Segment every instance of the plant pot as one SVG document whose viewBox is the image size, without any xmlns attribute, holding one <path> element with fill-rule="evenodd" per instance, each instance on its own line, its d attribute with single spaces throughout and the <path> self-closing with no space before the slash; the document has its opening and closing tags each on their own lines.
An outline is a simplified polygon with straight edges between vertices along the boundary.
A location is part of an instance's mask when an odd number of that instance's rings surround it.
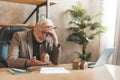
<svg viewBox="0 0 120 80">
<path fill-rule="evenodd" d="M 80 65 L 80 69 L 82 69 L 83 70 L 88 68 L 88 64 L 85 60 L 81 60 Z"/>
</svg>

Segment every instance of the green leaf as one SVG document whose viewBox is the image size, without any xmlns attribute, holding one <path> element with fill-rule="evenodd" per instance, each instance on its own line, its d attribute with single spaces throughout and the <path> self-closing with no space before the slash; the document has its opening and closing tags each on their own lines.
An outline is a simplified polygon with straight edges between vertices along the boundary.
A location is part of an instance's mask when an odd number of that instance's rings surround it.
<svg viewBox="0 0 120 80">
<path fill-rule="evenodd" d="M 81 24 L 79 20 L 73 20 L 68 23 L 70 24 L 74 24 L 78 26 Z"/>
<path fill-rule="evenodd" d="M 91 56 L 91 53 L 87 53 L 85 54 L 77 54 L 79 55 L 78 59 L 79 58 L 82 60 L 88 61 Z"/>
<path fill-rule="evenodd" d="M 87 53 L 85 57 L 85 60 L 88 61 L 91 56 L 91 53 Z"/>
<path fill-rule="evenodd" d="M 74 32 L 79 32 L 79 28 L 77 27 L 71 27 L 67 29 L 71 31 Z"/>
<path fill-rule="evenodd" d="M 91 34 L 88 38 L 92 40 L 95 38 L 95 34 Z"/>
<path fill-rule="evenodd" d="M 85 24 L 81 24 L 79 25 L 80 29 L 83 29 L 87 27 L 87 25 Z"/>
<path fill-rule="evenodd" d="M 86 36 L 85 38 L 85 33 L 82 31 L 74 33 L 73 33 L 68 36 L 67 41 L 72 41 L 78 44 L 87 44 L 92 40 L 90 39 Z"/>
<path fill-rule="evenodd" d="M 90 29 L 92 30 L 96 30 L 94 29 L 101 27 L 102 25 L 98 22 L 96 22 L 92 24 Z"/>
</svg>

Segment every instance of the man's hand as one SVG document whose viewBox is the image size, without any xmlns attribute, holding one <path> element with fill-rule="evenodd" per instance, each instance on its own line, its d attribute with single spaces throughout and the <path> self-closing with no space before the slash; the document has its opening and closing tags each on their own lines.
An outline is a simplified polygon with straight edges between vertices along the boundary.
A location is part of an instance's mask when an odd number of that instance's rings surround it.
<svg viewBox="0 0 120 80">
<path fill-rule="evenodd" d="M 29 66 L 34 66 L 47 65 L 52 63 L 50 62 L 45 62 L 37 60 L 35 56 L 33 58 L 27 61 L 26 65 Z"/>
<path fill-rule="evenodd" d="M 58 38 L 56 33 L 54 29 L 50 28 L 52 29 L 49 29 L 49 34 L 52 36 L 53 42 L 57 47 L 58 43 Z"/>
</svg>

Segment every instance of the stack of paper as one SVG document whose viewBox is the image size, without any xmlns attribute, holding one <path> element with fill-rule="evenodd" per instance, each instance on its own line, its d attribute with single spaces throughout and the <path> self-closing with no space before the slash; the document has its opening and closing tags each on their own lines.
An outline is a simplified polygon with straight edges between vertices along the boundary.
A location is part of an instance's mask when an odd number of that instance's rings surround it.
<svg viewBox="0 0 120 80">
<path fill-rule="evenodd" d="M 65 73 L 69 73 L 71 72 L 67 70 L 63 67 L 43 67 L 42 69 L 41 67 L 40 73 L 45 74 L 54 74 Z"/>
</svg>

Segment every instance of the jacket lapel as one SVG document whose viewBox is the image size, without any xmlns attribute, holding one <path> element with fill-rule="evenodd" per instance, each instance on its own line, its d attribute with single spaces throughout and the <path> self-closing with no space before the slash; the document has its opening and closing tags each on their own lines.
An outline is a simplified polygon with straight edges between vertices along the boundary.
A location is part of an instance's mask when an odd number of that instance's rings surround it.
<svg viewBox="0 0 120 80">
<path fill-rule="evenodd" d="M 33 56 L 33 47 L 32 34 L 32 30 L 30 30 L 29 32 L 28 30 L 27 37 L 28 45 L 27 43 L 28 46 L 28 52 L 30 56 L 30 60 Z"/>
</svg>

